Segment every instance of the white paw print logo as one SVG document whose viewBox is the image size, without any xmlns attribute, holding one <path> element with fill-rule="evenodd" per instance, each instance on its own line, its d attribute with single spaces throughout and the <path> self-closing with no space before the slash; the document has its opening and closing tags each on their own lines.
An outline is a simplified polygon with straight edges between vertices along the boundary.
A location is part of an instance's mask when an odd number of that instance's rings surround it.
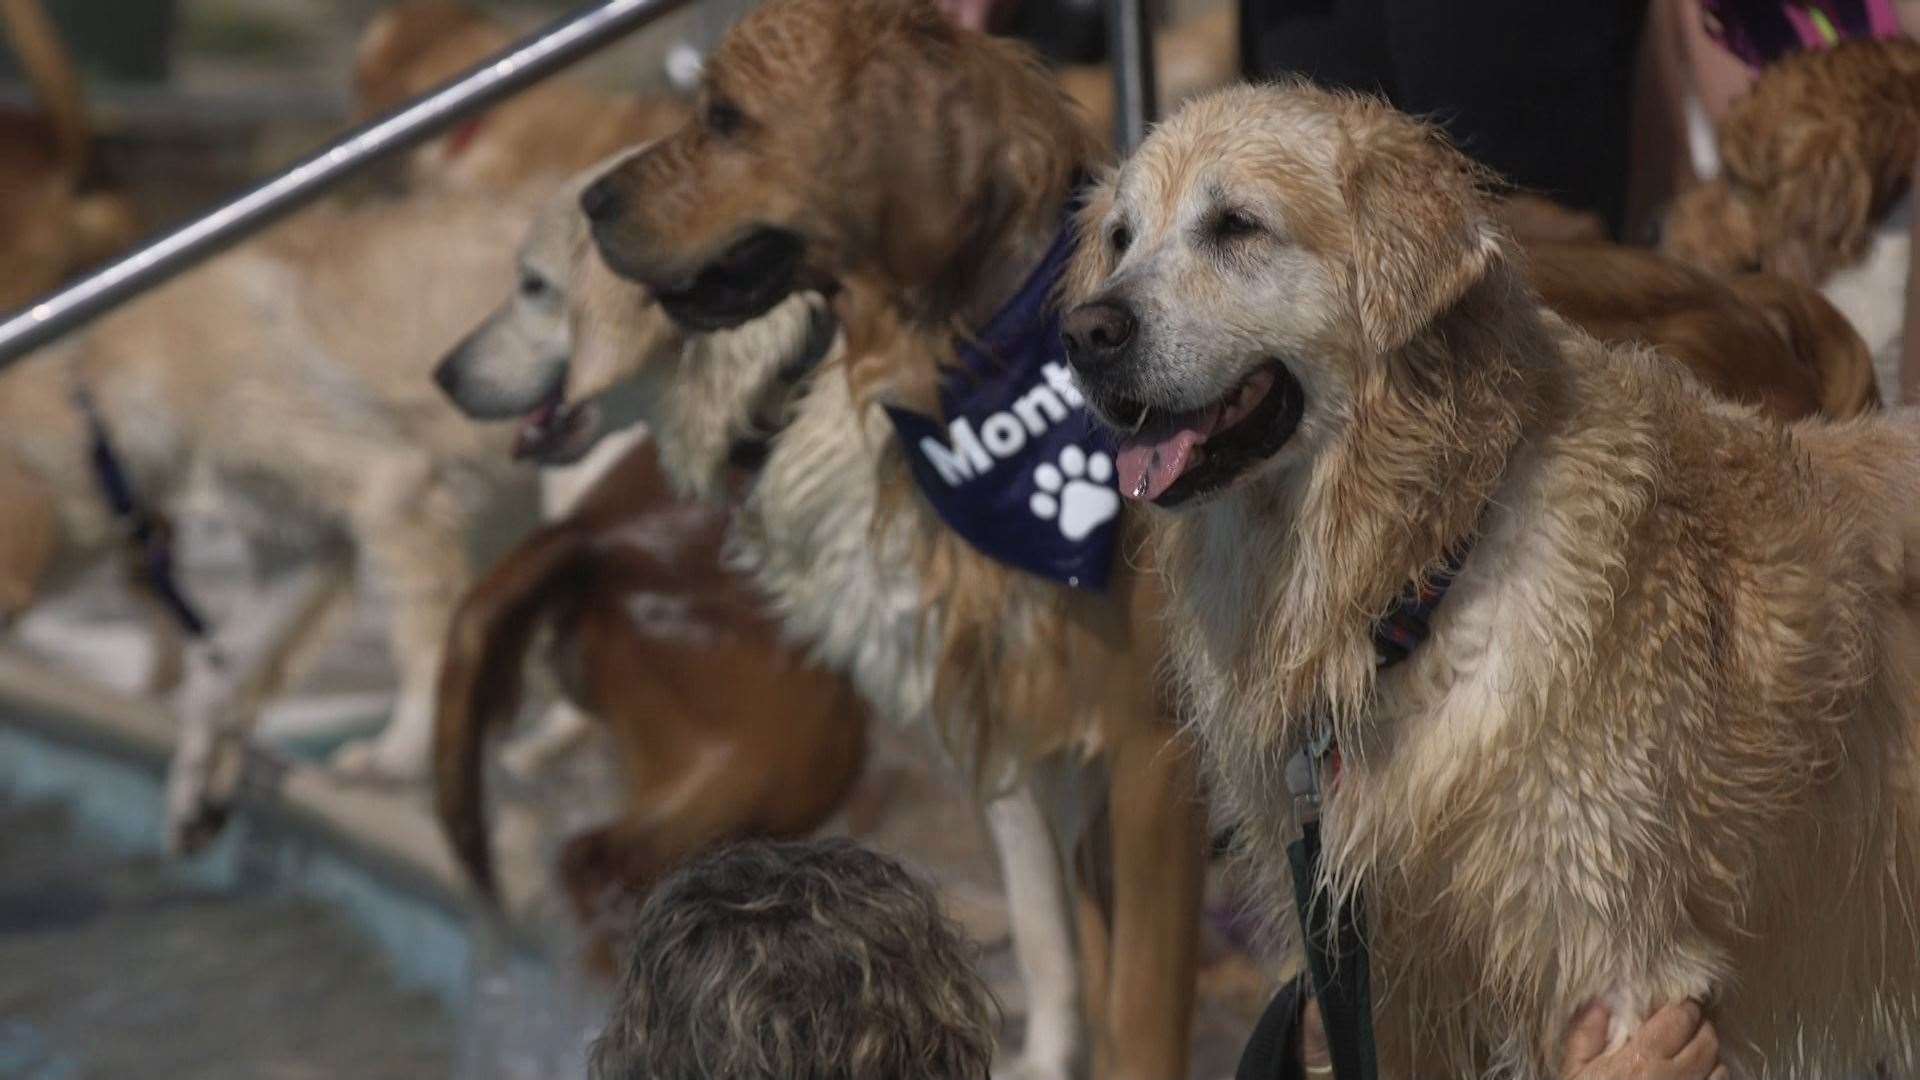
<svg viewBox="0 0 1920 1080">
<path fill-rule="evenodd" d="M 1033 477 L 1037 489 L 1030 498 L 1031 511 L 1041 520 L 1056 520 L 1063 536 L 1070 541 L 1079 542 L 1101 525 L 1115 517 L 1122 503 L 1118 494 L 1110 485 L 1113 474 L 1112 461 L 1106 453 L 1097 451 L 1090 456 L 1078 445 L 1069 444 L 1062 449 L 1057 464 L 1045 462 L 1036 467 Z"/>
</svg>

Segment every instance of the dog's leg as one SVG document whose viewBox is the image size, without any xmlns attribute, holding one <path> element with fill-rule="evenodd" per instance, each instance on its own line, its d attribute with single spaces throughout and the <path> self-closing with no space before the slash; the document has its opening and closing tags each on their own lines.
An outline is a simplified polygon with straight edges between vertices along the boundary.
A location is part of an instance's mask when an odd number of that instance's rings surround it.
<svg viewBox="0 0 1920 1080">
<path fill-rule="evenodd" d="M 1074 921 L 1057 844 L 1034 791 L 1025 783 L 986 806 L 986 819 L 996 847 L 1007 892 L 1014 949 L 1027 994 L 1028 1010 L 1026 1040 L 1021 1057 L 1011 1065 L 995 1067 L 994 1080 L 1061 1080 L 1078 1075 L 1087 1055 L 1075 950 Z"/>
<path fill-rule="evenodd" d="M 350 744 L 337 753 L 333 765 L 345 773 L 411 780 L 425 775 L 431 755 L 435 693 L 445 636 L 459 598 L 472 579 L 467 554 L 467 516 L 457 494 L 441 479 L 432 461 L 422 456 L 390 464 L 374 482 L 367 485 L 353 511 L 354 536 L 372 567 L 392 590 L 393 608 L 390 643 L 399 678 L 399 690 L 392 718 L 378 739 Z"/>
<path fill-rule="evenodd" d="M 216 638 L 195 643 L 188 649 L 178 707 L 180 731 L 166 786 L 166 840 L 169 851 L 185 855 L 201 848 L 218 834 L 244 779 L 246 741 L 265 699 L 279 690 L 293 662 L 326 620 L 327 611 L 350 594 L 351 564 L 342 554 L 315 561 L 269 592 L 244 615 L 231 619 Z"/>
<path fill-rule="evenodd" d="M 1154 723 L 1121 741 L 1111 752 L 1110 814 L 1113 886 L 1112 960 L 1103 1044 L 1112 1077 L 1176 1080 L 1187 1075 L 1192 1006 L 1196 975 L 1199 917 L 1205 865 L 1205 825 L 1194 757 L 1172 728 Z"/>
<path fill-rule="evenodd" d="M 148 629 L 153 654 L 145 678 L 145 692 L 152 697 L 164 697 L 181 688 L 186 672 L 187 637 L 176 616 L 142 589 L 135 589 L 142 620 Z"/>
<path fill-rule="evenodd" d="M 581 742 L 592 727 L 593 719 L 578 707 L 563 699 L 554 701 L 542 714 L 535 728 L 502 750 L 500 757 L 503 765 L 516 776 L 524 778 L 533 776 L 548 764 Z"/>
</svg>

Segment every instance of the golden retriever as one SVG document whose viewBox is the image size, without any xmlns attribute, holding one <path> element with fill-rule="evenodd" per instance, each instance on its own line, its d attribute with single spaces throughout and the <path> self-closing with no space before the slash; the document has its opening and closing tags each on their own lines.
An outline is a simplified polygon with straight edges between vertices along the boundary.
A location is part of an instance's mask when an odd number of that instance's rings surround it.
<svg viewBox="0 0 1920 1080">
<path fill-rule="evenodd" d="M 1096 756 L 1105 770 L 1112 826 L 1111 967 L 1099 967 L 1087 1010 L 1101 1019 L 1100 1076 L 1178 1077 L 1186 1073 L 1202 842 L 1192 768 L 1158 692 L 1157 596 L 1121 557 L 1104 593 L 1071 588 L 1014 570 L 969 546 L 916 491 L 883 404 L 938 414 L 933 395 L 958 329 L 981 326 L 1020 287 L 1062 233 L 1067 202 L 1096 145 L 1055 80 L 1025 48 L 952 26 L 931 3 L 894 0 L 773 0 L 739 22 L 710 58 L 695 120 L 615 170 L 585 194 L 599 249 L 613 269 L 644 286 L 684 326 L 736 326 L 804 287 L 838 288 L 845 350 L 798 382 L 783 379 L 778 357 L 721 371 L 684 363 L 655 364 L 639 375 L 655 402 L 648 422 L 682 485 L 714 487 L 728 440 L 764 417 L 783 429 L 748 493 L 734 533 L 738 557 L 771 596 L 787 630 L 850 675 L 879 715 L 897 722 L 932 722 L 972 771 L 987 800 L 1012 895 L 1017 950 L 1029 988 L 1029 1037 L 1019 1076 L 1072 1076 L 1087 1056 L 1062 861 L 1027 792 L 1061 768 L 1073 795 L 1094 791 L 1079 765 Z M 676 449 L 698 445 L 715 450 L 703 459 Z"/>
<path fill-rule="evenodd" d="M 1174 669 L 1222 797 L 1248 826 L 1252 858 L 1282 908 L 1292 807 L 1282 766 L 1317 730 L 1338 739 L 1324 810 L 1325 881 L 1339 899 L 1367 904 L 1382 1076 L 1552 1075 L 1555 1048 L 1581 1004 L 1597 997 L 1613 1009 L 1618 1040 L 1663 1001 L 1703 997 L 1722 1038 L 1722 1059 L 1738 1077 L 1835 1076 L 1920 1068 L 1920 927 L 1912 904 L 1920 879 L 1920 420 L 1913 412 L 1786 426 L 1714 396 L 1643 348 L 1606 346 L 1544 310 L 1474 168 L 1431 128 L 1372 100 L 1299 86 L 1235 89 L 1199 101 L 1160 127 L 1087 208 L 1065 331 L 1076 375 L 1097 410 L 1122 432 L 1121 487 L 1159 506 L 1156 555 L 1170 592 Z M 1407 662 L 1377 671 L 1371 630 L 1398 598 L 1452 566 L 1458 573 Z"/>
<path fill-rule="evenodd" d="M 1746 96 L 1734 104 L 1717 136 L 1723 175 L 1681 194 L 1666 222 L 1661 246 L 1672 255 L 1722 273 L 1759 268 L 1823 290 L 1854 324 L 1876 357 L 1883 396 L 1895 397 L 1912 241 L 1908 189 L 1920 148 L 1920 44 L 1903 40 L 1861 40 L 1785 58 L 1764 71 Z"/>
</svg>

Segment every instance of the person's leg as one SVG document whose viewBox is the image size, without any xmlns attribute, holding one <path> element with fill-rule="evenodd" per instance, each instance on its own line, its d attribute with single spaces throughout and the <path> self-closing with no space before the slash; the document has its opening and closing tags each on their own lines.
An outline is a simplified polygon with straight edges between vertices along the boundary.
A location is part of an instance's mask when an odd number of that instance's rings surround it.
<svg viewBox="0 0 1920 1080">
<path fill-rule="evenodd" d="M 1534 0 L 1456 0 L 1441 5 L 1425 0 L 1382 0 L 1397 91 L 1392 96 L 1399 109 L 1437 119 L 1466 152 L 1524 189 L 1577 209 L 1598 211 L 1617 234 L 1624 220 L 1633 78 L 1637 46 L 1646 10 L 1645 0 L 1610 3 L 1544 4 Z"/>
</svg>

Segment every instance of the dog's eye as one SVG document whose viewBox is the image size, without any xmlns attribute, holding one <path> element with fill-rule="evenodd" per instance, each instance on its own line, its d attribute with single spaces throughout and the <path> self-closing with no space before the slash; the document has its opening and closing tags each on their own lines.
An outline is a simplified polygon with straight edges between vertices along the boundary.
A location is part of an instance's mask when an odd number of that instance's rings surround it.
<svg viewBox="0 0 1920 1080">
<path fill-rule="evenodd" d="M 1214 219 L 1210 231 L 1214 239 L 1224 241 L 1238 239 L 1251 236 L 1262 231 L 1260 223 L 1242 211 L 1229 209 L 1221 212 Z"/>
<path fill-rule="evenodd" d="M 544 278 L 536 274 L 529 273 L 522 275 L 519 285 L 519 291 L 522 296 L 534 300 L 544 299 L 551 291 L 551 286 Z"/>
<path fill-rule="evenodd" d="M 1130 231 L 1124 226 L 1115 226 L 1109 234 L 1109 243 L 1111 250 L 1115 256 L 1123 255 L 1130 246 L 1132 238 Z"/>
<path fill-rule="evenodd" d="M 723 98 L 715 98 L 709 102 L 705 111 L 704 125 L 715 135 L 723 138 L 733 135 L 743 126 L 745 118 L 738 106 Z"/>
</svg>

